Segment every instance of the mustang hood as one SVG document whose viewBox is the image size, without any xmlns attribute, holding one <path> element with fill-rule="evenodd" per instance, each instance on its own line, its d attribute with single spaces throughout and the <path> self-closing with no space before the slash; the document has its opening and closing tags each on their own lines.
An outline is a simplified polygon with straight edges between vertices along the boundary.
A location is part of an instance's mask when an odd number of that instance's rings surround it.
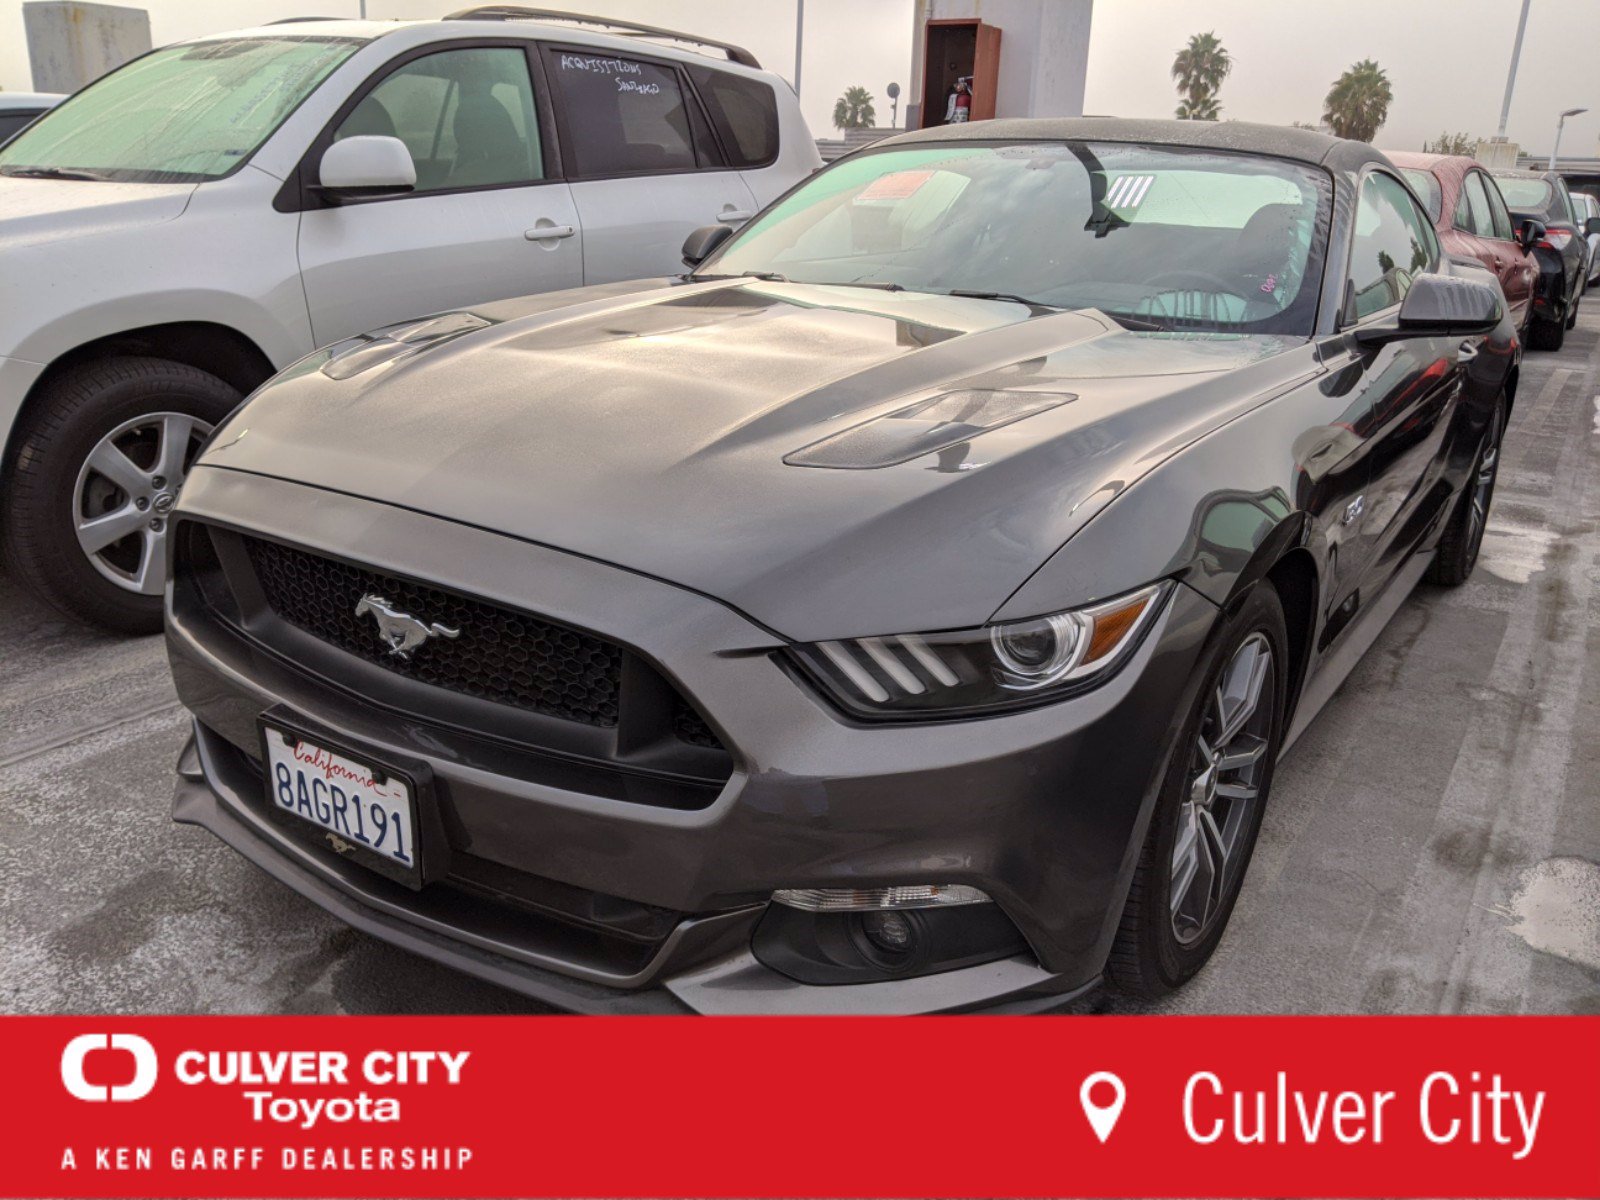
<svg viewBox="0 0 1600 1200">
<path fill-rule="evenodd" d="M 1017 304 L 871 290 L 746 281 L 672 286 L 621 285 L 486 306 L 341 346 L 290 369 L 231 420 L 203 459 L 207 465 L 266 474 L 416 509 L 621 565 L 714 596 L 794 640 L 920 631 L 980 624 L 1084 522 L 1156 463 L 1307 371 L 1299 339 L 1131 334 L 1096 311 L 1042 312 Z M 789 465 L 785 456 L 866 421 L 954 391 L 1018 401 L 1033 415 L 893 465 L 860 469 Z M 927 434 L 930 422 L 891 420 L 869 429 L 871 445 L 895 449 L 903 428 Z"/>
</svg>

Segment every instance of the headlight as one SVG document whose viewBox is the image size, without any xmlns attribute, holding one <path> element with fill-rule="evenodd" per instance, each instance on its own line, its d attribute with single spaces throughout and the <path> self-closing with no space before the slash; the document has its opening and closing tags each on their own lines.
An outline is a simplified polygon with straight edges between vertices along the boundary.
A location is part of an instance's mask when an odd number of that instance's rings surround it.
<svg viewBox="0 0 1600 1200">
<path fill-rule="evenodd" d="M 1159 583 L 1091 607 L 976 629 L 947 632 L 847 639 L 796 646 L 794 653 L 808 674 L 848 710 L 866 717 L 907 718 L 965 714 L 1037 704 L 1079 691 L 1108 676 L 1127 658 L 1160 608 L 1171 585 Z"/>
</svg>

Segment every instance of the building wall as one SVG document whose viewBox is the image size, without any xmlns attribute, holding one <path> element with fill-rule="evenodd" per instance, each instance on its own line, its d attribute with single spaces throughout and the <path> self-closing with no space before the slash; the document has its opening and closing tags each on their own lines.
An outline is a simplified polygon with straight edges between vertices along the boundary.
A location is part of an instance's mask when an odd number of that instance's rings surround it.
<svg viewBox="0 0 1600 1200">
<path fill-rule="evenodd" d="M 912 99 L 921 96 L 924 67 L 924 23 L 931 19 L 977 18 L 1001 29 L 1000 72 L 996 98 L 996 117 L 1059 116 L 1082 116 L 1086 80 L 1089 42 L 1094 0 L 919 0 L 913 10 L 913 82 L 907 93 Z"/>
<path fill-rule="evenodd" d="M 146 10 L 71 0 L 37 0 L 22 5 L 34 90 L 42 92 L 72 92 L 152 48 L 149 18 Z"/>
</svg>

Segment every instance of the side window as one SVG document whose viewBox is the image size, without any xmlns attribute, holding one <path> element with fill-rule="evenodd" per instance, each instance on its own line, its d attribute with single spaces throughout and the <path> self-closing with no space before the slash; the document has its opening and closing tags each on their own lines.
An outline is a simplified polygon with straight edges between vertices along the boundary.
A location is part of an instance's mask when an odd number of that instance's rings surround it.
<svg viewBox="0 0 1600 1200">
<path fill-rule="evenodd" d="M 1349 270 L 1354 315 L 1358 320 L 1402 301 L 1415 275 L 1432 267 L 1437 259 L 1437 247 L 1431 228 L 1409 194 L 1397 180 L 1380 171 L 1373 171 L 1363 181 L 1357 206 Z"/>
<path fill-rule="evenodd" d="M 1515 234 L 1513 223 L 1506 205 L 1498 187 L 1490 177 L 1480 172 L 1474 172 L 1474 176 L 1480 181 L 1487 197 L 1493 221 L 1494 231 L 1493 236 L 1501 240 L 1514 240 Z"/>
<path fill-rule="evenodd" d="M 691 67 L 691 74 L 722 139 L 733 166 L 746 169 L 766 166 L 776 159 L 779 148 L 779 118 L 774 90 L 765 83 L 718 69 Z"/>
<path fill-rule="evenodd" d="M 1466 197 L 1470 211 L 1470 221 L 1469 230 L 1480 237 L 1491 238 L 1495 237 L 1493 217 L 1488 198 L 1480 173 L 1470 170 L 1464 180 L 1463 193 Z"/>
<path fill-rule="evenodd" d="M 562 144 L 573 175 L 588 176 L 666 172 L 696 169 L 697 163 L 689 112 L 677 70 L 653 63 L 560 50 L 546 50 L 546 60 L 553 85 L 559 92 L 569 134 Z"/>
<path fill-rule="evenodd" d="M 437 52 L 408 62 L 384 78 L 357 105 L 334 132 L 335 139 L 359 135 L 395 136 L 404 141 L 416 165 L 418 192 L 525 183 L 543 179 L 542 157 L 533 91 L 525 52 L 515 47 L 480 47 Z"/>
<path fill-rule="evenodd" d="M 1570 222 L 1577 223 L 1575 208 L 1570 192 L 1564 180 L 1557 180 L 1555 186 L 1558 196 L 1558 213 L 1564 206 L 1565 212 L 1565 219 Z"/>
</svg>

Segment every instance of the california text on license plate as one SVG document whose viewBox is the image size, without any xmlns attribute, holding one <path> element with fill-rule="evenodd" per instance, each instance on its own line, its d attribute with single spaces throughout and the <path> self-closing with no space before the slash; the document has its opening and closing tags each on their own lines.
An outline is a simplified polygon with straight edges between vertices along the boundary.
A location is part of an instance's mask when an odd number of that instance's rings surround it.
<svg viewBox="0 0 1600 1200">
<path fill-rule="evenodd" d="M 268 764 L 268 794 L 273 806 L 329 831 L 334 849 L 344 851 L 337 838 L 371 851 L 405 871 L 417 870 L 413 796 L 406 781 L 294 735 L 263 725 Z"/>
</svg>

